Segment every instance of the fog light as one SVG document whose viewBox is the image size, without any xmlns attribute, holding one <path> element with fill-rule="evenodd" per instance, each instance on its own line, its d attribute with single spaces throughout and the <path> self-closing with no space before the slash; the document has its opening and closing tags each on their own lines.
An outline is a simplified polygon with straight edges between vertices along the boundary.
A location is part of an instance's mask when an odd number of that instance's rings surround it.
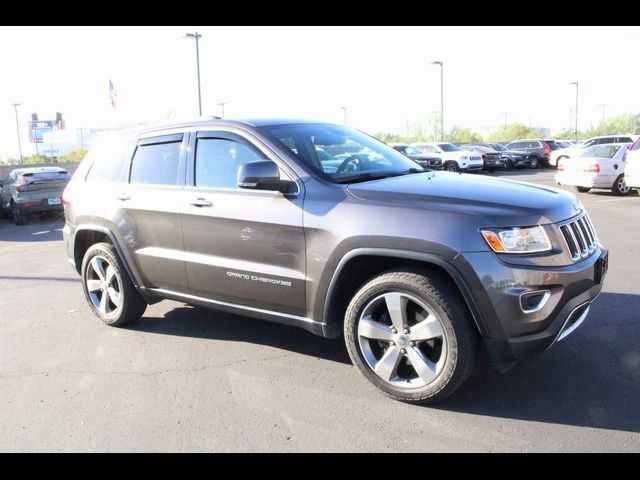
<svg viewBox="0 0 640 480">
<path fill-rule="evenodd" d="M 520 304 L 521 308 L 524 313 L 533 313 L 538 311 L 542 309 L 546 304 L 550 297 L 550 291 L 546 290 L 542 290 L 538 291 L 530 292 L 523 293 L 520 297 Z"/>
</svg>

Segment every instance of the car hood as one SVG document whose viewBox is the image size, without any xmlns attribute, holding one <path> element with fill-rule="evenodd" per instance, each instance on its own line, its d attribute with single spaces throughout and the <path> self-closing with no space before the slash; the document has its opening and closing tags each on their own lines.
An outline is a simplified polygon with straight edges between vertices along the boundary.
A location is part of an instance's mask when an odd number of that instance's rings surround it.
<svg viewBox="0 0 640 480">
<path fill-rule="evenodd" d="M 525 226 L 558 222 L 574 216 L 583 208 L 573 194 L 555 188 L 535 185 L 522 182 L 492 178 L 484 176 L 446 172 L 425 172 L 354 184 L 348 186 L 348 191 L 354 196 L 363 200 L 408 208 L 447 211 L 482 217 L 478 219 L 479 226 Z"/>
</svg>

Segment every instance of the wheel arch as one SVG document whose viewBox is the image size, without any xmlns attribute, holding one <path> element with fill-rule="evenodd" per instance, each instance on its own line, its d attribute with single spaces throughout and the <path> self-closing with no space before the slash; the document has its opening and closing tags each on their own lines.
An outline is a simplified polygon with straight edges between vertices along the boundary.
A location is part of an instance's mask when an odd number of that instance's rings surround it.
<svg viewBox="0 0 640 480">
<path fill-rule="evenodd" d="M 376 275 L 392 268 L 405 267 L 417 267 L 438 272 L 451 282 L 458 291 L 468 308 L 474 321 L 477 330 L 483 336 L 487 335 L 483 317 L 462 275 L 452 263 L 441 257 L 427 253 L 381 248 L 359 248 L 347 252 L 340 260 L 330 280 L 323 308 L 323 316 L 322 320 L 325 337 L 335 338 L 341 334 L 345 311 L 350 299 L 358 288 L 371 278 Z M 358 271 L 359 266 L 364 270 Z M 352 283 L 353 278 L 358 281 Z"/>
<path fill-rule="evenodd" d="M 113 245 L 135 287 L 138 288 L 141 286 L 137 273 L 128 260 L 115 235 L 107 228 L 100 225 L 88 224 L 76 226 L 73 242 L 74 265 L 78 273 L 81 274 L 82 261 L 87 250 L 94 244 L 104 242 L 109 243 Z"/>
</svg>

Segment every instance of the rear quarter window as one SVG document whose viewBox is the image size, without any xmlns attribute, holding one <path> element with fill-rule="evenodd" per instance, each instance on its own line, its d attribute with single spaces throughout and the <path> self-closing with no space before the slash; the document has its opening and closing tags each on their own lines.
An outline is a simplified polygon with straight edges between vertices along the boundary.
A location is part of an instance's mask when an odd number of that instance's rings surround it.
<svg viewBox="0 0 640 480">
<path fill-rule="evenodd" d="M 130 158 L 134 142 L 131 140 L 118 139 L 116 140 L 107 140 L 95 145 L 87 156 L 92 156 L 86 160 L 92 162 L 86 178 L 89 181 L 120 182 L 126 182 L 128 162 Z"/>
</svg>

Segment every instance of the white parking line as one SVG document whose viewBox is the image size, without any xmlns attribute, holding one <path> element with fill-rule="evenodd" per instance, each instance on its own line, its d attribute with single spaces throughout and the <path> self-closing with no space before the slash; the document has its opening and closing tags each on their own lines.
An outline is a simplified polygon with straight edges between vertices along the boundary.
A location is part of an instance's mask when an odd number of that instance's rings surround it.
<svg viewBox="0 0 640 480">
<path fill-rule="evenodd" d="M 596 201 L 596 203 L 601 203 L 612 202 L 628 200 L 636 200 L 639 198 L 629 197 L 627 198 L 618 198 L 614 199 L 600 200 Z"/>
<path fill-rule="evenodd" d="M 45 231 L 41 231 L 32 233 L 32 236 L 39 235 L 41 235 L 46 234 L 51 232 L 51 230 L 47 230 Z"/>
</svg>

